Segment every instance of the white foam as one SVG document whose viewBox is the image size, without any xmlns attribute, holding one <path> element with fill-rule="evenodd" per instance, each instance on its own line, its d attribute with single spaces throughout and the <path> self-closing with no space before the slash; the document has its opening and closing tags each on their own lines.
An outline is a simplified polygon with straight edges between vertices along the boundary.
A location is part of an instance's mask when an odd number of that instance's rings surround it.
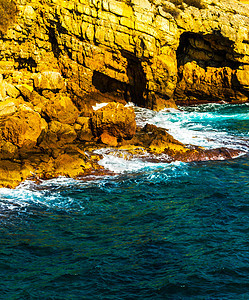
<svg viewBox="0 0 249 300">
<path fill-rule="evenodd" d="M 158 155 L 156 156 L 152 154 L 145 152 L 138 155 L 132 155 L 127 152 L 123 150 L 103 149 L 99 149 L 94 153 L 102 154 L 103 158 L 99 162 L 99 164 L 108 170 L 117 174 L 139 172 L 146 170 L 166 169 L 170 169 L 174 166 L 185 165 L 185 164 L 180 162 L 176 162 L 168 163 L 169 157 L 165 154 Z M 151 161 L 156 160 L 156 163 Z"/>
<path fill-rule="evenodd" d="M 96 103 L 96 105 L 91 107 L 94 109 L 92 110 L 96 110 L 95 111 L 102 108 L 102 107 L 106 107 L 104 106 L 108 105 L 108 103 Z"/>
<path fill-rule="evenodd" d="M 248 136 L 239 136 L 228 132 L 224 130 L 219 131 L 211 126 L 213 125 L 210 121 L 215 122 L 215 120 L 219 121 L 236 120 L 249 120 L 249 113 L 237 114 L 236 113 L 224 114 L 216 111 L 223 106 L 219 104 L 209 104 L 211 105 L 197 106 L 193 108 L 184 110 L 166 109 L 159 112 L 155 112 L 142 108 L 135 108 L 136 114 L 137 124 L 142 127 L 147 123 L 152 124 L 167 129 L 170 134 L 175 138 L 185 144 L 190 144 L 210 148 L 225 147 L 248 151 Z"/>
</svg>

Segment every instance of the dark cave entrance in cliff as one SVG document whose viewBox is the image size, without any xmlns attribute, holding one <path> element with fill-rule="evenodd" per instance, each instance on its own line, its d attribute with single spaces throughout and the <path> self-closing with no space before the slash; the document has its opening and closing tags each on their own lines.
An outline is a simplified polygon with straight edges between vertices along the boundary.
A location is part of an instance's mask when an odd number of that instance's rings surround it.
<svg viewBox="0 0 249 300">
<path fill-rule="evenodd" d="M 127 100 L 127 87 L 126 83 L 124 83 L 108 76 L 100 72 L 94 70 L 92 79 L 92 83 L 98 92 L 94 96 L 96 101 L 102 102 L 111 101 L 125 103 Z"/>
<path fill-rule="evenodd" d="M 145 95 L 146 87 L 146 76 L 144 72 L 143 68 L 139 59 L 133 55 L 129 53 L 124 53 L 126 54 L 122 54 L 126 57 L 128 63 L 127 70 L 127 75 L 129 79 L 128 92 L 130 97 L 130 101 L 135 103 L 136 105 L 145 107 L 146 103 Z"/>
<path fill-rule="evenodd" d="M 211 34 L 202 35 L 197 33 L 185 32 L 181 36 L 179 45 L 177 51 L 177 59 L 178 67 L 187 62 L 195 60 L 200 66 L 205 68 L 210 67 L 229 67 L 235 70 L 238 66 L 238 63 L 234 61 L 230 58 L 233 53 L 232 45 L 234 44 L 227 38 L 223 37 L 219 31 L 216 31 Z"/>
<path fill-rule="evenodd" d="M 184 32 L 181 36 L 179 45 L 176 53 L 177 57 L 178 77 L 177 84 L 174 95 L 176 102 L 183 101 L 182 104 L 186 99 L 186 104 L 191 104 L 191 99 L 195 99 L 196 102 L 208 102 L 212 101 L 217 102 L 222 101 L 225 95 L 228 99 L 236 97 L 233 91 L 237 87 L 236 81 L 233 75 L 233 70 L 236 70 L 240 64 L 233 60 L 233 43 L 227 38 L 223 37 L 219 31 L 214 31 L 213 33 L 204 35 L 190 32 Z M 195 63 L 196 74 L 191 79 L 193 83 L 182 84 L 184 75 L 185 67 L 187 63 Z M 211 70 L 211 68 L 220 74 L 217 78 L 217 80 L 214 79 L 212 83 L 208 82 L 205 83 L 205 74 Z M 202 75 L 198 76 L 198 70 L 202 70 Z M 226 74 L 227 71 L 230 74 Z"/>
<path fill-rule="evenodd" d="M 104 102 L 105 100 L 119 102 L 132 102 L 139 106 L 145 106 L 146 77 L 142 67 L 141 63 L 138 58 L 133 55 L 129 53 L 122 54 L 127 60 L 127 70 L 126 70 L 129 81 L 127 83 L 119 81 L 98 71 L 94 71 L 92 79 L 92 83 L 98 92 L 94 95 L 96 101 Z"/>
</svg>

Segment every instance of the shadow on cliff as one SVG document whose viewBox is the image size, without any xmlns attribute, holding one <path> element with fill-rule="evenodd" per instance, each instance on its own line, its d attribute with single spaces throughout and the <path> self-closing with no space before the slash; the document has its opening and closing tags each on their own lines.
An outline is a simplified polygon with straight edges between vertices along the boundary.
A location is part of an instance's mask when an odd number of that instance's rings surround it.
<svg viewBox="0 0 249 300">
<path fill-rule="evenodd" d="M 236 71 L 243 64 L 241 64 L 233 58 L 233 43 L 227 38 L 223 37 L 219 31 L 214 31 L 213 34 L 209 34 L 203 35 L 194 33 L 186 32 L 181 35 L 179 46 L 177 50 L 178 80 L 175 92 L 175 100 L 181 104 L 190 104 L 210 102 L 219 102 L 223 101 L 232 102 L 242 102 L 246 99 L 248 99 L 248 92 L 241 87 L 237 79 Z"/>
</svg>

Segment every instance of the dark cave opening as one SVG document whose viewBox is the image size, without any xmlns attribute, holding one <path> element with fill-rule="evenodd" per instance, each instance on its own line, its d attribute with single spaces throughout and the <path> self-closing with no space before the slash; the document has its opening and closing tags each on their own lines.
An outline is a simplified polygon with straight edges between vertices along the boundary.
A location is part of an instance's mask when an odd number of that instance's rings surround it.
<svg viewBox="0 0 249 300">
<path fill-rule="evenodd" d="M 146 106 L 146 86 L 147 82 L 145 73 L 144 72 L 143 68 L 139 59 L 133 55 L 129 53 L 125 53 L 123 54 L 126 58 L 128 63 L 127 70 L 127 75 L 129 79 L 129 92 L 132 103 L 133 102 L 139 106 Z"/>
<path fill-rule="evenodd" d="M 128 83 L 122 82 L 108 76 L 98 71 L 93 71 L 92 83 L 99 93 L 95 97 L 99 98 L 95 100 L 103 100 L 104 97 L 109 100 L 118 102 L 122 101 L 129 102 L 129 101 L 133 102 L 139 106 L 145 106 L 146 76 L 142 67 L 141 63 L 138 58 L 133 55 L 129 53 L 122 54 L 127 60 L 127 69 Z"/>
<path fill-rule="evenodd" d="M 219 31 L 215 31 L 213 34 L 209 34 L 203 35 L 195 33 L 188 32 L 184 32 L 181 36 L 179 45 L 177 51 L 177 59 L 178 67 L 188 62 L 195 61 L 197 62 L 197 64 L 204 68 L 210 67 L 214 67 L 218 68 L 223 67 L 228 67 L 232 69 L 236 69 L 239 67 L 239 63 L 231 59 L 233 52 L 233 43 L 229 39 L 222 36 Z"/>
<path fill-rule="evenodd" d="M 176 53 L 177 55 L 178 79 L 174 94 L 174 98 L 177 103 L 185 105 L 201 103 L 216 102 L 220 102 L 225 101 L 229 102 L 242 101 L 248 93 L 242 89 L 237 80 L 236 71 L 241 65 L 241 63 L 237 61 L 234 55 L 233 42 L 221 35 L 220 31 L 214 31 L 213 33 L 204 35 L 190 32 L 186 32 L 181 35 L 179 45 Z"/>
<path fill-rule="evenodd" d="M 127 95 L 128 91 L 127 84 L 110 77 L 100 72 L 94 70 L 92 78 L 92 83 L 99 93 L 95 95 L 96 100 L 102 102 L 105 98 L 109 100 L 110 101 L 120 102 L 124 101 L 127 102 Z"/>
<path fill-rule="evenodd" d="M 37 64 L 35 60 L 31 57 L 27 58 L 23 58 L 19 57 L 15 59 L 15 63 L 16 62 L 18 63 L 18 67 L 16 68 L 21 69 L 26 69 L 31 72 L 34 72 L 37 66 Z"/>
</svg>

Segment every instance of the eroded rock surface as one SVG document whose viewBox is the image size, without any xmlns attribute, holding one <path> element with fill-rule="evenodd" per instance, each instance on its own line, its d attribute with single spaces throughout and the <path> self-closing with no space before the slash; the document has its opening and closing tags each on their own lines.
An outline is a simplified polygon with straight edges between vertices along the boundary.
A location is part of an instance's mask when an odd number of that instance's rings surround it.
<svg viewBox="0 0 249 300">
<path fill-rule="evenodd" d="M 221 1 L 202 0 L 196 1 L 165 1 L 133 0 L 129 1 L 105 0 L 98 1 L 92 0 L 77 1 L 47 0 L 43 1 L 17 0 L 18 14 L 14 22 L 2 37 L 0 47 L 0 71 L 4 78 L 0 79 L 1 99 L 5 98 L 8 93 L 17 97 L 18 93 L 12 86 L 3 85 L 1 81 L 8 81 L 12 85 L 16 83 L 32 86 L 40 93 L 47 90 L 55 92 L 60 90 L 67 91 L 78 108 L 86 110 L 93 104 L 97 102 L 115 101 L 123 103 L 129 101 L 153 109 L 159 109 L 169 105 L 168 99 L 173 99 L 180 104 L 227 100 L 231 102 L 241 102 L 248 101 L 248 85 L 246 81 L 249 62 L 248 34 L 249 18 L 248 5 L 235 0 Z"/>
<path fill-rule="evenodd" d="M 249 88 L 249 13 L 248 6 L 234 0 L 223 1 L 215 0 L 186 1 L 138 0 L 125 1 L 111 0 L 46 0 L 42 1 L 16 0 L 17 8 L 16 15 L 9 18 L 8 27 L 0 29 L 0 185 L 13 187 L 27 177 L 46 178 L 62 175 L 75 177 L 86 174 L 91 169 L 101 170 L 90 150 L 105 146 L 120 147 L 141 147 L 146 151 L 157 154 L 164 153 L 168 155 L 170 160 L 178 159 L 184 161 L 229 158 L 238 154 L 221 149 L 213 151 L 206 151 L 200 148 L 189 148 L 175 140 L 164 130 L 148 126 L 143 129 L 136 129 L 134 110 L 124 105 L 131 101 L 137 105 L 156 110 L 188 104 L 225 101 L 235 103 L 248 102 Z M 94 112 L 92 105 L 109 102 L 106 106 Z"/>
</svg>

